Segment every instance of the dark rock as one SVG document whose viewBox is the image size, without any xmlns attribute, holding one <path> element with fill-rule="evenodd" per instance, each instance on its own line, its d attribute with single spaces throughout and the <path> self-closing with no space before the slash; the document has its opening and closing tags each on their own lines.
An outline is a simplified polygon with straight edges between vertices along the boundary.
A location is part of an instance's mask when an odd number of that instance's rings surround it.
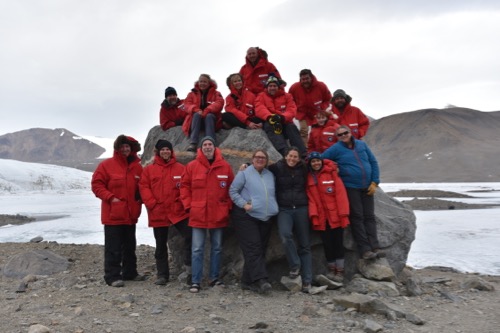
<svg viewBox="0 0 500 333">
<path fill-rule="evenodd" d="M 476 276 L 475 276 L 465 280 L 460 286 L 464 289 L 474 289 L 482 291 L 494 291 L 495 289 L 493 285 L 487 282 L 481 278 Z"/>
<path fill-rule="evenodd" d="M 68 260 L 48 250 L 35 250 L 26 253 L 22 253 L 11 257 L 7 262 L 3 270 L 3 274 L 8 277 L 22 278 L 29 274 L 38 275 L 51 275 L 66 270 L 69 264 Z"/>
<path fill-rule="evenodd" d="M 39 236 L 33 238 L 29 241 L 32 243 L 39 243 L 43 241 L 43 237 Z"/>
</svg>

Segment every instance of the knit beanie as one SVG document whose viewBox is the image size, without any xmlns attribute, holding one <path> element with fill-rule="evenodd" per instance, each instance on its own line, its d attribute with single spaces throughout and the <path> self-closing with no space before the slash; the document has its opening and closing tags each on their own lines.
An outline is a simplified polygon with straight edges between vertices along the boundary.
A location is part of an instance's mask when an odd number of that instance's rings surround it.
<svg viewBox="0 0 500 333">
<path fill-rule="evenodd" d="M 166 88 L 165 93 L 165 98 L 169 96 L 170 95 L 177 95 L 177 94 L 176 90 L 172 87 L 170 87 L 170 86 Z"/>
<path fill-rule="evenodd" d="M 205 136 L 205 138 L 204 136 L 200 142 L 200 148 L 203 144 L 205 140 L 206 141 L 208 140 L 212 142 L 215 147 L 215 140 L 210 136 Z"/>
<path fill-rule="evenodd" d="M 170 142 L 166 140 L 160 139 L 160 141 L 159 139 L 155 145 L 155 147 L 159 152 L 162 148 L 166 147 L 170 149 L 169 150 L 173 151 L 173 147 L 171 143 Z"/>
<path fill-rule="evenodd" d="M 323 159 L 320 153 L 318 152 L 311 152 L 307 157 L 307 161 L 310 166 L 311 160 L 316 159 L 318 159 L 323 160 Z"/>
</svg>

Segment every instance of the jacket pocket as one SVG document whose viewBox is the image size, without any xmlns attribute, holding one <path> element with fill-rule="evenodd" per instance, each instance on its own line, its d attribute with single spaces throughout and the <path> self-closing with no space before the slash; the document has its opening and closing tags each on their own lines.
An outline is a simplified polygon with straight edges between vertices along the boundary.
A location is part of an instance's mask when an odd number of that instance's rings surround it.
<svg viewBox="0 0 500 333">
<path fill-rule="evenodd" d="M 110 207 L 110 219 L 113 220 L 123 220 L 128 219 L 129 215 L 127 204 L 127 203 L 128 202 L 120 200 L 122 201 L 115 202 L 111 202 Z"/>
</svg>

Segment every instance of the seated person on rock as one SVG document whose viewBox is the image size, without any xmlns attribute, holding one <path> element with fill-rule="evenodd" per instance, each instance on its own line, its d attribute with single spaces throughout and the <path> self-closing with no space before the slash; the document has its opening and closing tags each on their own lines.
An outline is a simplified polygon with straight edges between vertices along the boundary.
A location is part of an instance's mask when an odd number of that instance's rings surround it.
<svg viewBox="0 0 500 333">
<path fill-rule="evenodd" d="M 280 88 L 281 80 L 274 76 L 270 76 L 266 83 L 266 90 L 258 95 L 256 99 L 256 114 L 261 120 L 265 122 L 263 126 L 268 137 L 276 150 L 283 156 L 289 147 L 287 141 L 293 146 L 297 147 L 304 158 L 307 153 L 305 145 L 300 136 L 299 130 L 293 121 L 296 114 L 296 106 L 291 95 Z"/>
<path fill-rule="evenodd" d="M 205 135 L 215 139 L 215 132 L 222 128 L 221 112 L 224 105 L 224 100 L 221 94 L 217 89 L 217 83 L 207 74 L 201 74 L 194 87 L 188 95 L 184 102 L 187 114 L 182 128 L 184 132 L 189 138 L 190 143 L 186 151 L 196 152 L 201 129 L 205 131 Z"/>
<path fill-rule="evenodd" d="M 165 131 L 173 127 L 182 125 L 187 115 L 184 108 L 184 100 L 180 100 L 177 96 L 176 90 L 172 87 L 168 87 L 165 91 L 165 100 L 161 103 L 160 116 L 160 122 L 161 128 Z"/>
<path fill-rule="evenodd" d="M 241 74 L 236 73 L 229 76 L 226 81 L 227 85 L 230 90 L 230 94 L 226 98 L 225 110 L 222 114 L 223 127 L 227 129 L 238 127 L 249 129 L 261 129 L 263 121 L 255 116 L 255 96 L 251 91 L 244 87 L 244 83 Z"/>
<path fill-rule="evenodd" d="M 308 152 L 314 152 L 314 151 L 322 153 L 323 152 L 332 145 L 337 142 L 336 130 L 340 125 L 333 119 L 338 116 L 334 115 L 332 116 L 325 111 L 319 111 L 315 116 L 316 122 L 311 126 L 311 130 L 309 134 L 308 145 Z"/>
</svg>

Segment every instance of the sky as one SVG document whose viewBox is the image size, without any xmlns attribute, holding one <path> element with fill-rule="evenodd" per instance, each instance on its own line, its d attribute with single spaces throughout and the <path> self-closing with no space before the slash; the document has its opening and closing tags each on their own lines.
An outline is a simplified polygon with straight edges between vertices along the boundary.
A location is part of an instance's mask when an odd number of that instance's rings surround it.
<svg viewBox="0 0 500 333">
<path fill-rule="evenodd" d="M 174 1 L 168 0 L 87 0 L 22 0 L 16 1 L 0 0 L 0 135 L 34 127 L 65 128 L 77 134 L 114 138 L 120 134 L 131 135 L 143 142 L 151 128 L 159 124 L 159 109 L 167 86 L 175 87 L 180 98 L 185 97 L 201 73 L 208 73 L 216 80 L 224 98 L 228 93 L 225 81 L 228 75 L 239 71 L 245 60 L 246 50 L 251 46 L 259 46 L 268 52 L 270 61 L 277 67 L 288 86 L 298 81 L 300 69 L 308 68 L 333 91 L 342 87 L 353 99 L 352 103 L 370 116 L 377 119 L 393 114 L 428 108 L 444 108 L 451 105 L 486 111 L 500 111 L 500 44 L 497 39 L 500 28 L 500 1 L 447 0 L 436 1 L 364 0 L 343 1 L 333 0 L 255 0 L 251 1 L 211 0 Z"/>
</svg>

